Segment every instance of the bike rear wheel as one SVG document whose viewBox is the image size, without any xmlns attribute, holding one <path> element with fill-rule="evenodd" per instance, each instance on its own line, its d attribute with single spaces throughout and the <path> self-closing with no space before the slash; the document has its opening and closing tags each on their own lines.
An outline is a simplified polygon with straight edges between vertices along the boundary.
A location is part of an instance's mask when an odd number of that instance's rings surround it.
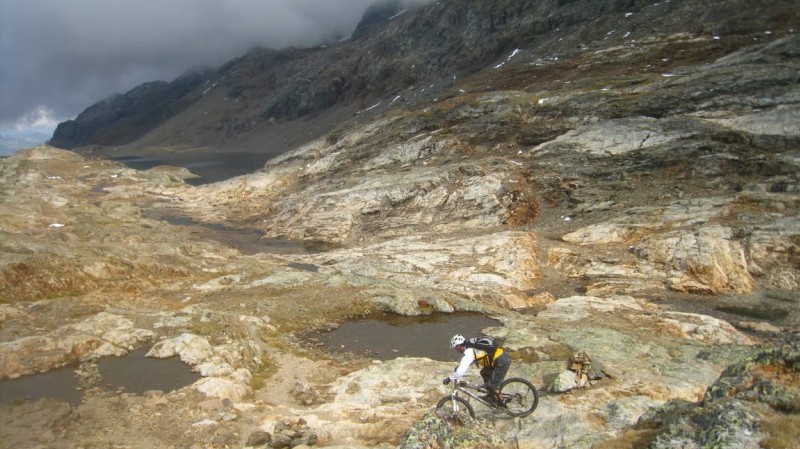
<svg viewBox="0 0 800 449">
<path fill-rule="evenodd" d="M 510 378 L 501 383 L 501 393 L 507 408 L 505 411 L 511 416 L 522 417 L 530 415 L 537 408 L 539 399 L 537 390 L 532 383 L 525 379 L 519 378 Z"/>
<path fill-rule="evenodd" d="M 437 403 L 437 410 L 441 416 L 462 420 L 467 416 L 475 418 L 474 410 L 466 400 L 460 397 L 454 396 L 445 396 Z"/>
</svg>

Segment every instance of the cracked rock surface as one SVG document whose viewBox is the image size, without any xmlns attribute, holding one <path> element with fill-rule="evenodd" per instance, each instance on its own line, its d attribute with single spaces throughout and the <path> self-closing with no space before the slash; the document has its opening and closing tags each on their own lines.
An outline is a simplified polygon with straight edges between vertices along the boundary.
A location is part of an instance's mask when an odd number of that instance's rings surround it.
<svg viewBox="0 0 800 449">
<path fill-rule="evenodd" d="M 7 380 L 70 365 L 91 374 L 91 363 L 145 346 L 151 357 L 177 357 L 202 379 L 175 391 L 140 394 L 85 388 L 77 405 L 49 399 L 0 403 L 0 440 L 12 447 L 223 448 L 298 442 L 312 447 L 409 448 L 448 442 L 453 447 L 578 448 L 688 445 L 707 440 L 714 428 L 744 448 L 754 448 L 780 430 L 778 424 L 797 411 L 796 341 L 784 339 L 800 329 L 800 236 L 798 38 L 776 19 L 765 24 L 724 20 L 726 35 L 687 29 L 667 20 L 667 30 L 632 39 L 622 33 L 570 34 L 558 59 L 528 50 L 462 78 L 429 97 L 369 116 L 341 117 L 338 130 L 295 147 L 247 175 L 196 187 L 185 182 L 193 176 L 186 168 L 163 166 L 140 171 L 112 161 L 42 145 L 0 160 L 0 378 Z M 531 379 L 541 393 L 539 408 L 527 419 L 500 419 L 479 408 L 477 428 L 445 428 L 430 411 L 447 391 L 440 383 L 456 363 L 409 356 L 383 361 L 318 346 L 306 339 L 308 332 L 330 330 L 347 320 L 384 312 L 406 316 L 467 311 L 484 313 L 503 324 L 489 329 L 513 355 L 509 376 Z M 562 395 L 548 391 L 570 357 L 583 350 L 603 366 L 607 377 Z M 752 385 L 766 385 L 775 395 L 759 399 Z M 499 440 L 482 440 L 473 432 L 489 428 Z M 585 26 L 573 5 L 560 12 Z"/>
</svg>

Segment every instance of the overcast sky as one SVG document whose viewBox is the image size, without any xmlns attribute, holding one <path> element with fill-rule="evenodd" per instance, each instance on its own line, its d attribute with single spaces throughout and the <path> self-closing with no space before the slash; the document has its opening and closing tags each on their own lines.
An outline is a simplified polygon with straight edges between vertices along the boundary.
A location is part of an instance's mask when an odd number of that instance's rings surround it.
<svg viewBox="0 0 800 449">
<path fill-rule="evenodd" d="M 276 48 L 313 45 L 333 36 L 350 36 L 367 6 L 380 0 L 0 0 L 0 154 L 10 154 L 19 145 L 30 146 L 50 137 L 57 123 L 73 118 L 88 106 L 114 93 L 123 93 L 143 82 L 157 80 L 170 81 L 191 67 L 206 66 L 216 67 L 256 46 Z M 427 0 L 405 0 L 421 4 Z"/>
</svg>

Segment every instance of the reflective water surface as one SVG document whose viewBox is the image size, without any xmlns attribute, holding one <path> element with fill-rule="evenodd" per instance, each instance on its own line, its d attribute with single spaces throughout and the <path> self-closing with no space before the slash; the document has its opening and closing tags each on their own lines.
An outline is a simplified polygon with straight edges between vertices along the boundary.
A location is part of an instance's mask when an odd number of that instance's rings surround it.
<svg viewBox="0 0 800 449">
<path fill-rule="evenodd" d="M 150 390 L 172 391 L 191 384 L 200 379 L 200 375 L 191 371 L 191 366 L 184 363 L 177 358 L 161 359 L 144 357 L 148 349 L 139 349 L 123 357 L 104 357 L 98 361 L 97 366 L 100 374 L 99 387 L 111 391 L 119 391 L 140 394 Z M 15 379 L 0 381 L 0 402 L 9 402 L 19 400 L 34 400 L 42 398 L 52 398 L 73 404 L 80 404 L 82 396 L 79 379 L 75 372 L 76 366 L 55 369 L 45 373 L 28 375 Z"/>
<path fill-rule="evenodd" d="M 104 357 L 98 363 L 98 368 L 101 375 L 101 387 L 113 390 L 122 390 L 126 392 L 140 394 L 150 390 L 172 391 L 190 385 L 201 378 L 199 374 L 191 371 L 191 366 L 186 364 L 176 357 L 164 359 L 145 357 L 148 349 L 141 349 L 132 352 L 128 355 L 123 357 Z"/>
<path fill-rule="evenodd" d="M 277 154 L 239 152 L 235 153 L 215 152 L 197 152 L 166 153 L 162 155 L 149 157 L 129 156 L 111 158 L 137 170 L 146 170 L 159 165 L 168 165 L 184 167 L 200 177 L 185 180 L 190 185 L 201 185 L 220 181 L 242 175 L 252 173 L 264 167 L 269 159 L 274 158 Z"/>
<path fill-rule="evenodd" d="M 63 367 L 44 373 L 29 375 L 14 379 L 0 381 L 0 402 L 10 402 L 18 400 L 34 400 L 44 398 L 55 398 L 71 404 L 79 404 L 81 400 L 81 394 L 77 377 L 74 372 L 75 367 Z"/>
<path fill-rule="evenodd" d="M 333 331 L 313 334 L 310 338 L 334 353 L 340 351 L 357 353 L 381 360 L 387 360 L 399 357 L 424 357 L 440 361 L 451 361 L 460 359 L 460 355 L 448 346 L 453 335 L 458 333 L 468 337 L 482 334 L 486 328 L 503 326 L 500 322 L 480 314 L 470 313 L 457 313 L 451 314 L 435 313 L 430 315 L 415 317 L 400 316 L 387 314 L 343 323 Z"/>
</svg>

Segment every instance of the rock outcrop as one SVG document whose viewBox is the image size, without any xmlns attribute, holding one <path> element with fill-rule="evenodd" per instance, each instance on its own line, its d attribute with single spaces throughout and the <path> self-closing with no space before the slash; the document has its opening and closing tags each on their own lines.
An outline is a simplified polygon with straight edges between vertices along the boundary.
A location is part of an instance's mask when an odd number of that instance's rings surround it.
<svg viewBox="0 0 800 449">
<path fill-rule="evenodd" d="M 794 445 L 797 441 L 796 436 L 782 426 L 790 425 L 800 410 L 800 374 L 798 370 L 800 358 L 800 335 L 795 334 L 788 336 L 776 345 L 726 369 L 715 383 L 709 387 L 701 401 L 694 403 L 675 401 L 653 410 L 641 418 L 636 427 L 660 427 L 665 429 L 649 447 L 656 449 L 692 445 L 699 447 L 709 446 L 753 448 L 762 447 L 761 442 L 768 441 L 779 446 L 785 444 Z"/>
<path fill-rule="evenodd" d="M 74 119 L 59 124 L 49 144 L 56 147 L 68 149 L 90 145 L 110 146 L 127 144 L 139 138 L 154 129 L 173 116 L 191 106 L 197 100 L 195 91 L 210 82 L 212 73 L 207 71 L 185 74 L 170 82 L 154 81 L 140 85 L 126 93 L 113 95 L 89 107 Z"/>
<path fill-rule="evenodd" d="M 270 146 L 286 148 L 284 138 L 298 145 L 334 130 L 351 114 L 369 109 L 370 115 L 403 104 L 423 104 L 448 96 L 445 90 L 457 81 L 488 67 L 520 63 L 555 62 L 591 50 L 604 49 L 599 58 L 618 51 L 630 42 L 636 45 L 652 43 L 653 37 L 685 32 L 695 38 L 725 37 L 714 45 L 721 56 L 731 50 L 730 38 L 768 38 L 782 34 L 798 13 L 791 2 L 780 2 L 761 9 L 755 18 L 751 3 L 744 0 L 704 3 L 686 0 L 648 4 L 631 0 L 610 2 L 598 0 L 535 3 L 519 0 L 451 2 L 434 2 L 393 15 L 369 33 L 364 32 L 374 21 L 377 8 L 367 12 L 350 40 L 306 49 L 256 49 L 210 73 L 188 75 L 160 85 L 161 95 L 154 97 L 139 94 L 153 89 L 145 85 L 92 106 L 73 121 L 64 123 L 53 136 L 52 144 L 66 149 L 87 145 L 128 146 L 133 149 L 169 147 L 224 150 L 231 147 L 264 148 L 263 135 L 272 136 Z M 651 98 L 644 91 L 639 102 L 617 116 L 665 117 L 674 108 L 681 109 L 681 96 Z M 656 52 L 652 53 L 649 70 L 673 67 L 677 55 Z M 598 103 L 600 109 L 618 108 L 616 101 Z M 692 60 L 702 59 L 688 51 L 677 57 Z M 753 83 L 739 84 L 736 89 L 748 89 Z M 705 99 L 710 91 L 697 89 Z M 506 89 L 502 82 L 491 90 Z M 694 81 L 690 76 L 675 83 Z M 766 30 L 773 23 L 781 29 Z M 390 1 L 386 11 L 395 10 Z"/>
<path fill-rule="evenodd" d="M 203 378 L 180 390 L 143 395 L 92 388 L 70 410 L 35 401 L 0 402 L 0 439 L 12 447 L 240 447 L 252 443 L 366 448 L 479 445 L 514 442 L 520 447 L 579 448 L 701 444 L 716 438 L 754 448 L 771 438 L 797 439 L 796 426 L 796 341 L 782 339 L 800 326 L 797 292 L 800 287 L 800 173 L 797 76 L 800 41 L 788 24 L 797 20 L 796 1 L 754 6 L 747 2 L 504 2 L 444 1 L 398 16 L 360 40 L 367 53 L 354 53 L 352 43 L 283 52 L 257 50 L 220 69 L 217 85 L 138 141 L 165 151 L 173 144 L 168 127 L 192 121 L 185 134 L 214 146 L 254 131 L 271 117 L 276 127 L 313 110 L 324 116 L 338 107 L 362 112 L 319 133 L 246 175 L 199 187 L 186 184 L 190 170 L 165 165 L 140 172 L 118 163 L 42 145 L 0 160 L 0 374 L 9 378 L 147 347 L 150 357 L 178 357 Z M 541 393 L 538 410 L 525 419 L 504 419 L 476 406 L 477 422 L 461 427 L 437 421 L 431 409 L 446 392 L 440 380 L 456 363 L 409 356 L 380 361 L 316 344 L 307 333 L 333 329 L 346 320 L 380 313 L 410 316 L 480 311 L 501 323 L 490 329 L 513 357 L 508 376 L 530 379 Z M 602 362 L 604 376 L 565 394 L 548 391 L 569 358 L 580 352 Z M 300 77 L 314 74 L 325 80 L 301 89 Z M 201 110 L 210 112 L 201 122 L 189 120 Z"/>
</svg>

